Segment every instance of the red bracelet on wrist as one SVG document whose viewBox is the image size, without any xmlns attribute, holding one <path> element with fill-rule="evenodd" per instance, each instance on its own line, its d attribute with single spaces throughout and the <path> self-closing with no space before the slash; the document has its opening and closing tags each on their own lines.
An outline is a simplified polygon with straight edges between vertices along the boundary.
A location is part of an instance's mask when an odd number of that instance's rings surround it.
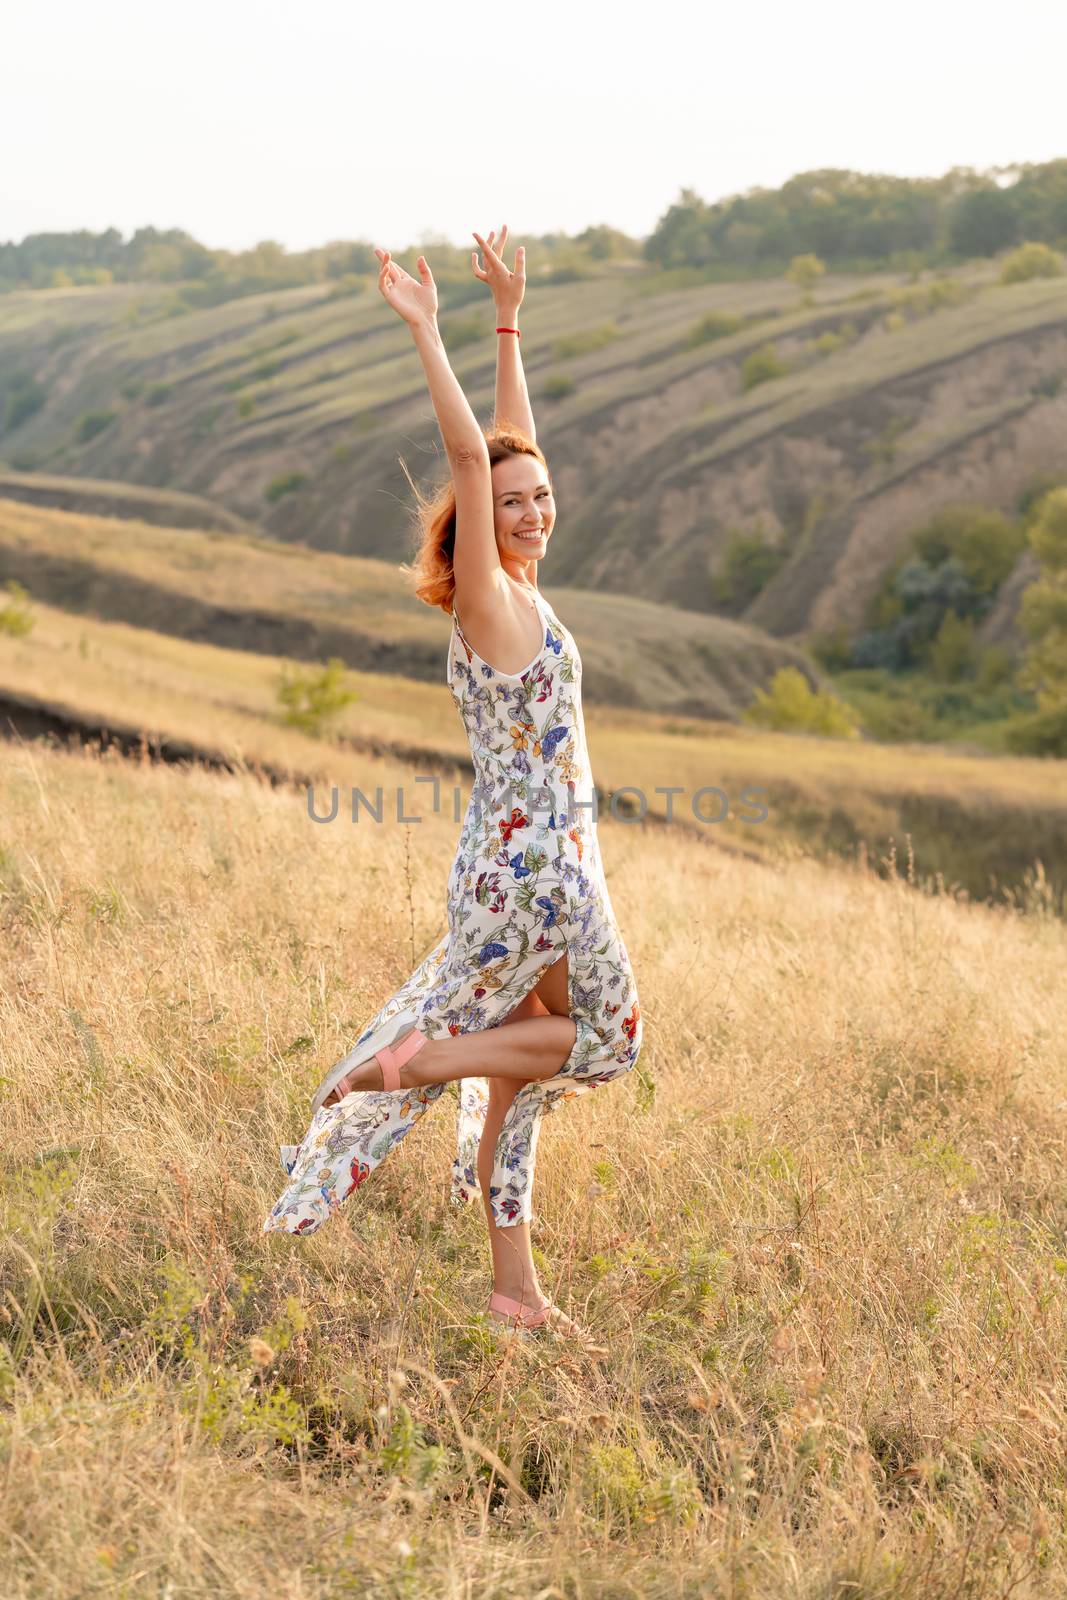
<svg viewBox="0 0 1067 1600">
<path fill-rule="evenodd" d="M 518 328 L 501 327 L 497 327 L 495 331 L 498 333 L 503 332 L 509 332 L 517 334 L 521 340 L 521 332 Z"/>
</svg>

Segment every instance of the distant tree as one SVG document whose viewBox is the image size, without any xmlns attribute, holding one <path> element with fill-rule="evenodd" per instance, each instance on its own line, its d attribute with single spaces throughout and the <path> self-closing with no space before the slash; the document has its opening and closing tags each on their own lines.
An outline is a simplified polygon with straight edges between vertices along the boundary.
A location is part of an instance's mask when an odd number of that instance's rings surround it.
<svg viewBox="0 0 1067 1600">
<path fill-rule="evenodd" d="M 1001 512 L 975 504 L 965 503 L 944 507 L 932 515 L 912 536 L 912 544 L 917 555 L 930 566 L 936 567 L 950 556 L 957 557 L 976 596 L 993 596 L 1010 573 L 1026 544 L 1025 530 Z"/>
<path fill-rule="evenodd" d="M 935 676 L 945 682 L 955 682 L 972 672 L 976 664 L 976 651 L 972 618 L 962 618 L 950 609 L 945 613 L 937 633 L 930 647 L 929 658 L 931 668 Z"/>
<path fill-rule="evenodd" d="M 960 197 L 951 214 L 949 235 L 951 247 L 957 254 L 970 257 L 992 256 L 1016 241 L 1020 229 L 1017 203 L 1012 193 L 995 185 L 971 190 Z"/>
<path fill-rule="evenodd" d="M 1062 272 L 1062 259 L 1058 253 L 1044 243 L 1030 241 L 1023 244 L 1005 260 L 1000 277 L 1001 284 L 1008 284 L 1040 277 L 1059 276 Z"/>
<path fill-rule="evenodd" d="M 1052 491 L 1044 500 L 1029 533 L 1030 545 L 1039 562 L 1040 578 L 1024 590 L 1020 603 L 1019 621 L 1030 642 L 1027 657 L 1019 676 L 1020 686 L 1035 691 L 1040 710 L 1067 710 L 1067 487 Z"/>
<path fill-rule="evenodd" d="M 826 273 L 826 265 L 814 252 L 793 257 L 786 276 L 789 281 L 795 284 L 801 289 L 805 306 L 812 303 L 812 292 L 817 282 Z"/>
<path fill-rule="evenodd" d="M 588 227 L 576 237 L 576 243 L 585 248 L 592 260 L 607 260 L 637 255 L 639 246 L 636 241 L 620 230 L 602 224 Z"/>
<path fill-rule="evenodd" d="M 573 377 L 565 372 L 556 374 L 551 374 L 545 379 L 542 391 L 544 397 L 550 399 L 562 399 L 574 392 L 575 384 Z"/>
</svg>

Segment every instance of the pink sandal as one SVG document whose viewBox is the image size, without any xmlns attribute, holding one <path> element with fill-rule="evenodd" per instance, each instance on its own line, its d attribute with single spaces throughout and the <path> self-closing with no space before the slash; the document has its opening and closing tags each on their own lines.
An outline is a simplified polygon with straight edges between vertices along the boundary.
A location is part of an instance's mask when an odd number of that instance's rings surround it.
<svg viewBox="0 0 1067 1600">
<path fill-rule="evenodd" d="M 489 1311 L 498 1311 L 515 1318 L 514 1323 L 503 1324 L 508 1333 L 523 1338 L 535 1337 L 534 1331 L 547 1326 L 560 1337 L 572 1343 L 592 1357 L 603 1357 L 609 1354 L 607 1347 L 594 1343 L 587 1331 L 560 1311 L 564 1320 L 572 1323 L 571 1330 L 566 1330 L 558 1326 L 559 1317 L 553 1320 L 551 1314 L 560 1310 L 551 1299 L 542 1301 L 538 1307 L 532 1307 L 494 1291 L 489 1302 Z"/>
<path fill-rule="evenodd" d="M 400 1082 L 400 1069 L 428 1042 L 426 1037 L 416 1026 L 394 1047 L 384 1046 L 372 1053 L 382 1067 L 383 1087 L 381 1091 L 361 1090 L 348 1092 L 395 1092 L 403 1087 Z M 335 1087 L 354 1070 L 345 1057 L 327 1076 L 320 1085 L 312 1101 L 311 1113 L 315 1115 Z"/>
<path fill-rule="evenodd" d="M 504 1325 L 518 1330 L 542 1327 L 547 1321 L 552 1302 L 544 1300 L 538 1307 L 532 1307 L 495 1291 L 491 1296 L 489 1305 L 490 1311 L 499 1311 L 516 1318 L 515 1324 Z"/>
</svg>

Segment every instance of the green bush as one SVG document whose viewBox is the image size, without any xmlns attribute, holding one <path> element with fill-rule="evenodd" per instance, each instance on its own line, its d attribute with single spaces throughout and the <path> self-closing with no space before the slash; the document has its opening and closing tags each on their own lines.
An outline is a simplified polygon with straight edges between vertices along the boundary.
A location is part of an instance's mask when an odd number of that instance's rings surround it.
<svg viewBox="0 0 1067 1600">
<path fill-rule="evenodd" d="M 717 603 L 745 606 L 760 592 L 781 567 L 788 556 L 784 546 L 767 543 L 760 528 L 754 531 L 739 529 L 732 533 L 724 551 L 721 569 L 712 579 L 712 598 Z"/>
<path fill-rule="evenodd" d="M 86 412 L 80 419 L 76 428 L 76 437 L 79 442 L 84 443 L 91 440 L 112 424 L 118 413 L 108 410 Z"/>
<path fill-rule="evenodd" d="M 814 349 L 818 355 L 825 358 L 835 353 L 846 343 L 844 335 L 832 330 L 826 330 L 817 338 L 813 341 Z"/>
<path fill-rule="evenodd" d="M 332 657 L 326 666 L 316 671 L 286 669 L 278 683 L 276 692 L 279 705 L 283 708 L 281 720 L 315 737 L 321 736 L 327 724 L 347 706 L 358 698 L 357 694 L 344 686 L 346 667 L 342 658 Z"/>
<path fill-rule="evenodd" d="M 769 691 L 757 689 L 754 700 L 741 714 L 742 721 L 774 730 L 808 732 L 833 737 L 856 739 L 860 734 L 857 718 L 852 709 L 829 691 L 813 691 L 804 675 L 796 666 L 780 668 L 775 674 Z"/>
<path fill-rule="evenodd" d="M 545 379 L 542 391 L 544 397 L 550 399 L 562 399 L 575 391 L 575 380 L 568 374 L 554 374 Z"/>
<path fill-rule="evenodd" d="M 741 317 L 718 311 L 711 311 L 700 319 L 690 330 L 685 341 L 686 347 L 693 347 L 727 337 L 739 331 L 744 325 Z"/>
<path fill-rule="evenodd" d="M 256 401 L 253 396 L 246 394 L 241 396 L 238 401 L 237 410 L 238 416 L 243 419 L 252 415 L 256 409 Z"/>
<path fill-rule="evenodd" d="M 954 610 L 947 610 L 930 647 L 929 660 L 934 676 L 942 682 L 955 682 L 973 673 L 977 661 L 973 619 L 960 617 Z"/>
<path fill-rule="evenodd" d="M 1003 736 L 1005 746 L 1011 753 L 1058 758 L 1067 757 L 1067 703 L 1059 706 L 1018 716 L 1006 725 Z"/>
<path fill-rule="evenodd" d="M 1013 675 L 1014 665 L 1011 653 L 1002 646 L 990 645 L 979 656 L 976 675 L 977 689 L 985 693 L 1009 683 Z"/>
<path fill-rule="evenodd" d="M 158 382 L 151 385 L 147 391 L 145 398 L 148 405 L 155 406 L 162 404 L 169 398 L 173 391 L 173 386 L 165 382 Z"/>
<path fill-rule="evenodd" d="M 803 292 L 806 303 L 811 300 L 811 292 L 818 281 L 826 272 L 826 265 L 814 252 L 793 257 L 786 276 L 789 281 L 797 285 Z"/>
<path fill-rule="evenodd" d="M 750 353 L 742 364 L 741 375 L 743 388 L 746 392 L 757 385 L 786 375 L 790 369 L 789 365 L 779 357 L 774 342 L 768 342 Z"/>
<path fill-rule="evenodd" d="M 13 637 L 22 637 L 29 633 L 35 625 L 35 619 L 30 608 L 28 592 L 17 580 L 9 580 L 5 587 L 10 598 L 6 606 L 0 607 L 0 632 Z"/>
<path fill-rule="evenodd" d="M 1039 579 L 1026 588 L 1020 600 L 1019 623 L 1029 642 L 1026 656 L 1018 675 L 1019 687 L 1036 694 L 1037 715 L 1017 731 L 1020 738 L 1042 747 L 1042 753 L 1067 754 L 1067 738 L 1061 742 L 1059 729 L 1067 730 L 1067 488 L 1056 488 L 1046 494 L 1036 507 L 1028 531 L 1029 543 L 1039 563 Z"/>
<path fill-rule="evenodd" d="M 41 409 L 47 399 L 47 391 L 31 375 L 19 374 L 10 385 L 6 400 L 4 415 L 4 431 L 12 431 L 31 416 Z"/>
<path fill-rule="evenodd" d="M 264 492 L 269 503 L 274 504 L 287 494 L 294 492 L 308 482 L 308 475 L 299 471 L 292 471 L 285 474 L 279 475 L 268 484 Z"/>
<path fill-rule="evenodd" d="M 1030 241 L 1024 243 L 1005 259 L 1000 276 L 1001 284 L 1009 284 L 1039 277 L 1059 276 L 1062 272 L 1062 259 L 1059 254 L 1044 243 Z"/>
<path fill-rule="evenodd" d="M 614 341 L 619 335 L 619 329 L 615 323 L 606 323 L 593 328 L 569 335 L 555 341 L 552 350 L 552 359 L 561 360 L 571 358 L 595 351 Z"/>
<path fill-rule="evenodd" d="M 838 622 L 831 630 L 813 635 L 807 642 L 807 647 L 810 654 L 826 671 L 833 672 L 845 669 L 848 665 L 851 652 L 851 644 L 849 632 L 845 624 Z"/>
</svg>

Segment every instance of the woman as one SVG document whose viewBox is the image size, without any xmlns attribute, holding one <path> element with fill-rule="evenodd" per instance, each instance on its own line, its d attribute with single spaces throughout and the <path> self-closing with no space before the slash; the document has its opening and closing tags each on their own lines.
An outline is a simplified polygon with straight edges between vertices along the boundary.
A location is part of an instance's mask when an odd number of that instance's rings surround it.
<svg viewBox="0 0 1067 1600">
<path fill-rule="evenodd" d="M 452 1081 L 460 1082 L 459 1146 L 451 1183 L 454 1201 L 484 1197 L 495 1280 L 489 1315 L 514 1326 L 582 1332 L 541 1290 L 531 1252 L 530 1217 L 537 1140 L 543 1112 L 631 1069 L 639 1055 L 642 1027 L 635 982 L 604 879 L 596 831 L 595 800 L 580 701 L 581 662 L 573 639 L 538 589 L 538 564 L 546 554 L 557 512 L 544 456 L 537 446 L 520 356 L 516 317 L 525 289 L 524 250 L 510 272 L 490 235 L 481 244 L 487 268 L 472 267 L 495 295 L 498 329 L 496 420 L 486 436 L 449 365 L 437 326 L 437 292 L 427 261 L 419 256 L 417 282 L 380 249 L 379 291 L 409 327 L 422 360 L 451 473 L 434 502 L 420 506 L 424 538 L 415 563 L 416 594 L 452 615 L 447 680 L 468 734 L 477 775 L 447 886 L 447 930 L 320 1085 L 312 1104 L 312 1122 L 299 1147 L 283 1147 L 282 1161 L 291 1181 L 264 1223 L 264 1231 L 311 1232 L 341 1205 Z"/>
</svg>

